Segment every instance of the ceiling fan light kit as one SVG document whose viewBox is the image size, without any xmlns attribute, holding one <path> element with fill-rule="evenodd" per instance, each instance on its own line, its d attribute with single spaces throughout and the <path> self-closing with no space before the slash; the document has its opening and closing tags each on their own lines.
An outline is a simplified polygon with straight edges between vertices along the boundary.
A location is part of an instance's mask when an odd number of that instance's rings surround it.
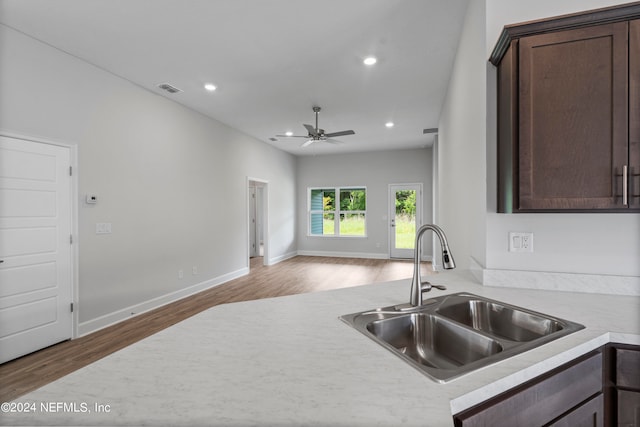
<svg viewBox="0 0 640 427">
<path fill-rule="evenodd" d="M 280 137 L 307 138 L 307 141 L 302 144 L 301 147 L 306 147 L 316 142 L 326 142 L 336 144 L 343 143 L 339 141 L 331 139 L 332 138 L 342 136 L 352 135 L 356 134 L 353 130 L 349 130 L 326 133 L 324 129 L 319 128 L 318 123 L 318 117 L 321 107 L 314 105 L 313 110 L 315 114 L 315 126 L 308 124 L 302 124 L 307 130 L 309 134 L 305 136 L 301 135 L 294 135 L 290 132 L 287 132 L 283 135 L 277 135 L 275 136 Z"/>
</svg>

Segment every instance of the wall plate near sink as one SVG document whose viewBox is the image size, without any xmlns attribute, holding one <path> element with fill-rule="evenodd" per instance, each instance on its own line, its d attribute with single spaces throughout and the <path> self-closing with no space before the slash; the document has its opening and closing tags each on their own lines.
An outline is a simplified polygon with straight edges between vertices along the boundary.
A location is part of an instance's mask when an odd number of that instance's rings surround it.
<svg viewBox="0 0 640 427">
<path fill-rule="evenodd" d="M 580 324 L 468 293 L 457 293 L 428 299 L 419 307 L 393 306 L 344 315 L 340 319 L 387 349 L 437 382 L 444 383 L 465 374 L 529 350 L 584 328 Z"/>
</svg>

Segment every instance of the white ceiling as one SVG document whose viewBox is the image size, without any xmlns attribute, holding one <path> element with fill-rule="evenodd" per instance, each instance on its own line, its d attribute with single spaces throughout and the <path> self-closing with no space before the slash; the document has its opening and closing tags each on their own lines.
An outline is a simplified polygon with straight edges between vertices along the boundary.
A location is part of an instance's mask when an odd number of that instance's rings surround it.
<svg viewBox="0 0 640 427">
<path fill-rule="evenodd" d="M 355 152 L 423 147 L 432 143 L 433 136 L 423 135 L 423 129 L 436 127 L 448 82 L 468 0 L 0 0 L 0 22 L 150 90 L 238 129 L 260 140 L 297 155 Z M 286 138 L 273 142 L 268 139 L 291 130 L 297 135 L 306 135 L 303 123 L 314 124 L 313 105 L 321 106 L 320 125 L 327 133 L 353 129 L 357 134 L 338 138 L 343 144 L 316 143 L 306 148 L 299 148 L 306 139 Z M 171 95 L 158 89 L 156 85 L 166 82 L 181 89 L 181 93 Z M 365 66 L 361 61 L 371 54 L 379 59 L 375 66 Z M 207 92 L 202 87 L 208 81 L 219 87 L 215 92 Z M 384 124 L 392 120 L 396 125 L 388 130 Z"/>
</svg>

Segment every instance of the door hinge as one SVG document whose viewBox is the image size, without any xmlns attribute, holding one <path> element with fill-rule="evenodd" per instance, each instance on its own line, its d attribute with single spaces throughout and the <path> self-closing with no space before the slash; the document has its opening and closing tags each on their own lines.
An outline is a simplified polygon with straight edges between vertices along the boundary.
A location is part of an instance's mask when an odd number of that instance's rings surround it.
<svg viewBox="0 0 640 427">
<path fill-rule="evenodd" d="M 69 176 L 72 176 L 72 166 L 69 166 Z"/>
<path fill-rule="evenodd" d="M 70 235 L 70 244 L 73 244 L 73 237 L 74 236 Z"/>
<path fill-rule="evenodd" d="M 72 312 L 73 314 L 74 310 L 74 303 L 72 303 L 74 302 L 70 303 L 70 312 Z"/>
</svg>

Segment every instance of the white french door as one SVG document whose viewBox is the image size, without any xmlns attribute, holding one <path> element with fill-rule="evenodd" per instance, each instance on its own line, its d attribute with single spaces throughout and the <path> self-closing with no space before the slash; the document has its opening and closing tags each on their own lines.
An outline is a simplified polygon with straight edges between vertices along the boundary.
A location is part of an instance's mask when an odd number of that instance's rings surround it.
<svg viewBox="0 0 640 427">
<path fill-rule="evenodd" d="M 389 192 L 390 258 L 396 258 L 409 259 L 414 256 L 415 236 L 415 231 L 421 222 L 422 192 L 422 184 L 390 184 Z"/>
<path fill-rule="evenodd" d="M 0 363 L 7 361 L 70 338 L 72 334 L 72 313 L 71 234 L 72 224 L 71 205 L 70 148 L 0 136 Z"/>
</svg>

